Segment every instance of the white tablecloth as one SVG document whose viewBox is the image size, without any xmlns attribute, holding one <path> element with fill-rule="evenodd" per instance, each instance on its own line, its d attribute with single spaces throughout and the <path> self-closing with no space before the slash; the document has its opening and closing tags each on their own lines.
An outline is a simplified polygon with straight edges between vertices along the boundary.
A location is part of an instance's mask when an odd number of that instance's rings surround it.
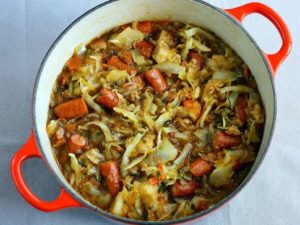
<svg viewBox="0 0 300 225">
<path fill-rule="evenodd" d="M 9 170 L 9 164 L 12 156 L 26 140 L 31 130 L 31 97 L 34 82 L 40 62 L 51 44 L 66 26 L 84 12 L 103 1 L 99 0 L 38 0 L 1 0 L 0 27 L 0 119 L 0 225 L 35 225 L 39 224 L 50 225 L 57 224 L 61 225 L 102 224 L 107 224 L 107 221 L 90 211 L 83 209 L 68 209 L 50 214 L 41 212 L 32 207 L 20 196 L 12 182 Z M 294 41 L 294 45 L 292 53 L 279 70 L 275 82 L 278 99 L 278 114 L 276 130 L 268 154 L 260 168 L 250 183 L 231 203 L 204 220 L 196 224 L 205 225 L 219 224 L 228 225 L 293 225 L 300 224 L 300 110 L 300 74 L 298 69 L 300 56 L 300 22 L 299 17 L 300 1 L 292 0 L 267 0 L 262 2 L 269 5 L 282 15 L 291 30 Z M 49 173 L 41 161 L 34 159 L 25 164 L 23 170 L 31 187 L 38 195 L 47 200 L 55 198 L 58 193 L 59 188 L 55 179 Z M 269 52 L 276 51 L 280 45 L 280 38 L 271 24 L 261 17 L 252 15 L 245 20 L 244 25 L 254 36 L 263 49 Z M 218 6 L 228 8 L 240 5 L 250 1 L 246 0 L 214 0 L 209 2 Z"/>
</svg>

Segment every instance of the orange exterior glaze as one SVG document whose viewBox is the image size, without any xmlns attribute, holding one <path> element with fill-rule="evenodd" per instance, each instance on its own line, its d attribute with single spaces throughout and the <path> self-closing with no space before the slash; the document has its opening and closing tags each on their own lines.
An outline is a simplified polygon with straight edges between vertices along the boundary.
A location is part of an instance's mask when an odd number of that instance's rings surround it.
<svg viewBox="0 0 300 225">
<path fill-rule="evenodd" d="M 50 202 L 43 201 L 33 193 L 31 191 L 27 185 L 24 179 L 22 172 L 22 165 L 24 161 L 30 158 L 36 157 L 42 159 L 42 156 L 37 147 L 35 141 L 35 137 L 32 131 L 32 133 L 28 140 L 24 145 L 15 155 L 12 160 L 11 165 L 11 171 L 14 182 L 17 188 L 20 193 L 31 205 L 40 210 L 47 212 L 55 211 L 71 207 L 81 207 L 82 205 L 69 194 L 61 187 L 61 192 L 57 199 Z"/>
<path fill-rule="evenodd" d="M 271 22 L 272 22 L 278 31 L 281 37 L 283 42 L 282 46 L 278 52 L 273 54 L 269 54 L 265 53 L 265 55 L 268 60 L 272 70 L 274 78 L 277 70 L 280 65 L 289 54 L 292 46 L 292 40 L 291 35 L 286 24 L 283 20 L 281 16 L 272 9 L 264 4 L 258 3 L 250 3 L 236 8 L 224 10 L 239 21 L 241 22 L 246 16 L 250 14 L 257 13 L 267 18 Z"/>
</svg>

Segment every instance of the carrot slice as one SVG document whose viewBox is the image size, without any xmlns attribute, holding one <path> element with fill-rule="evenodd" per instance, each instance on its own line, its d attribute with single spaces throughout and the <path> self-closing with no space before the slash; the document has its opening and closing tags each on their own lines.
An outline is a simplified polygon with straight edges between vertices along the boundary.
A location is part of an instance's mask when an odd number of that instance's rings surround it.
<svg viewBox="0 0 300 225">
<path fill-rule="evenodd" d="M 142 22 L 139 22 L 137 26 L 137 29 L 145 34 L 149 35 L 151 34 L 153 29 L 153 25 L 151 21 L 146 21 Z"/>
<path fill-rule="evenodd" d="M 125 70 L 129 73 L 132 73 L 135 69 L 133 67 L 129 66 L 122 61 L 120 59 L 118 56 L 112 56 L 110 60 L 109 60 L 107 64 L 113 67 L 117 67 L 116 68 L 121 70 Z"/>
<path fill-rule="evenodd" d="M 189 116 L 191 117 L 193 121 L 195 121 L 200 117 L 201 113 L 201 105 L 198 101 L 189 99 L 184 101 L 183 100 L 183 105 L 188 111 Z"/>
<path fill-rule="evenodd" d="M 65 102 L 59 105 L 54 108 L 54 112 L 57 117 L 61 119 L 70 119 L 76 117 L 85 115 L 88 113 L 88 109 L 86 104 L 83 98 L 77 98 L 79 99 L 74 99 L 67 102 Z"/>
<path fill-rule="evenodd" d="M 136 44 L 136 48 L 138 48 L 142 55 L 148 58 L 150 58 L 152 54 L 154 47 L 155 46 L 151 43 L 147 41 L 142 41 Z"/>
<path fill-rule="evenodd" d="M 80 68 L 81 64 L 81 61 L 77 54 L 74 54 L 68 61 L 67 63 L 67 67 L 71 72 L 76 70 Z"/>
<path fill-rule="evenodd" d="M 122 57 L 122 60 L 128 65 L 133 65 L 134 62 L 133 61 L 132 55 L 130 51 L 125 51 Z"/>
</svg>

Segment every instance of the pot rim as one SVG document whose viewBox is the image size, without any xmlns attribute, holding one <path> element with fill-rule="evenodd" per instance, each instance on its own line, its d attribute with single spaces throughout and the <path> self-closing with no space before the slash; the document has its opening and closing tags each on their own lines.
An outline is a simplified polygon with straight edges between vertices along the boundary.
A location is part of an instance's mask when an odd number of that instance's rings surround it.
<svg viewBox="0 0 300 225">
<path fill-rule="evenodd" d="M 118 216 L 101 209 L 95 206 L 84 199 L 79 197 L 79 194 L 72 188 L 68 186 L 61 180 L 52 167 L 46 155 L 40 140 L 36 122 L 36 99 L 38 86 L 42 72 L 47 61 L 53 50 L 59 42 L 70 29 L 87 16 L 94 11 L 107 5 L 122 0 L 109 0 L 92 8 L 81 15 L 68 26 L 60 34 L 51 45 L 39 66 L 39 68 L 35 82 L 32 98 L 32 112 L 33 130 L 35 135 L 38 148 L 51 171 L 51 172 L 55 177 L 61 187 L 65 190 L 74 198 L 86 207 L 95 211 L 101 216 L 104 216 L 106 219 L 115 220 L 119 222 L 124 222 L 128 224 L 141 224 L 145 225 L 156 224 L 175 224 L 194 221 L 202 219 L 217 210 L 224 206 L 244 188 L 257 171 L 264 159 L 269 148 L 274 132 L 277 114 L 277 98 L 274 84 L 273 75 L 270 64 L 261 48 L 247 30 L 237 20 L 222 9 L 215 6 L 202 0 L 190 0 L 209 7 L 226 17 L 236 26 L 244 32 L 249 40 L 257 49 L 267 69 L 272 88 L 273 98 L 274 98 L 273 119 L 270 131 L 270 136 L 267 141 L 266 146 L 260 158 L 255 161 L 256 162 L 240 185 L 231 193 L 210 208 L 201 212 L 182 218 L 173 220 L 161 221 L 141 221 Z"/>
</svg>

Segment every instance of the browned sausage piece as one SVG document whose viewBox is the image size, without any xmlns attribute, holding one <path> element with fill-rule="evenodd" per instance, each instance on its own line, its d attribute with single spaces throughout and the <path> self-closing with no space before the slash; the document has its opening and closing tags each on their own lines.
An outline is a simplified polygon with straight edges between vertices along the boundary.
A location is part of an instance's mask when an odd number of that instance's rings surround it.
<svg viewBox="0 0 300 225">
<path fill-rule="evenodd" d="M 212 170 L 212 166 L 206 161 L 200 158 L 196 160 L 190 165 L 190 171 L 193 176 L 202 176 L 211 172 Z"/>
<path fill-rule="evenodd" d="M 147 81 L 157 93 L 161 93 L 167 89 L 168 87 L 167 81 L 165 79 L 161 73 L 158 69 L 152 69 L 145 72 L 145 77 Z"/>
<path fill-rule="evenodd" d="M 214 138 L 213 144 L 214 148 L 214 149 L 219 150 L 226 148 L 230 148 L 235 147 L 241 144 L 242 142 L 240 137 L 231 136 L 223 132 L 219 131 L 215 133 Z"/>
<path fill-rule="evenodd" d="M 182 184 L 178 181 L 177 180 L 171 188 L 171 192 L 172 196 L 177 197 L 183 197 L 188 196 L 194 194 L 197 188 L 197 185 L 195 181 L 189 181 L 183 184 Z"/>
<path fill-rule="evenodd" d="M 119 169 L 117 161 L 107 161 L 103 163 L 102 163 L 99 165 L 100 171 L 105 180 L 107 188 L 111 195 L 115 196 L 119 191 L 120 189 L 121 184 L 121 180 L 120 176 Z"/>
<path fill-rule="evenodd" d="M 63 103 L 59 105 L 54 108 L 54 112 L 57 117 L 61 119 L 61 118 L 66 119 L 70 119 L 75 117 L 82 116 L 88 114 L 88 109 L 86 104 L 83 98 L 77 98 L 79 99 L 74 99 Z"/>
<path fill-rule="evenodd" d="M 245 123 L 247 120 L 246 108 L 248 107 L 248 101 L 246 96 L 240 96 L 237 101 L 235 108 L 235 114 L 236 118 L 237 118 L 243 123 Z"/>
<path fill-rule="evenodd" d="M 68 151 L 71 153 L 75 153 L 79 150 L 83 150 L 81 149 L 86 146 L 87 142 L 86 138 L 78 134 L 73 134 L 68 141 Z"/>
<path fill-rule="evenodd" d="M 100 96 L 98 97 L 96 101 L 101 105 L 111 109 L 117 106 L 119 102 L 118 96 L 116 94 L 109 90 L 105 88 L 102 88 L 100 92 Z"/>
</svg>

